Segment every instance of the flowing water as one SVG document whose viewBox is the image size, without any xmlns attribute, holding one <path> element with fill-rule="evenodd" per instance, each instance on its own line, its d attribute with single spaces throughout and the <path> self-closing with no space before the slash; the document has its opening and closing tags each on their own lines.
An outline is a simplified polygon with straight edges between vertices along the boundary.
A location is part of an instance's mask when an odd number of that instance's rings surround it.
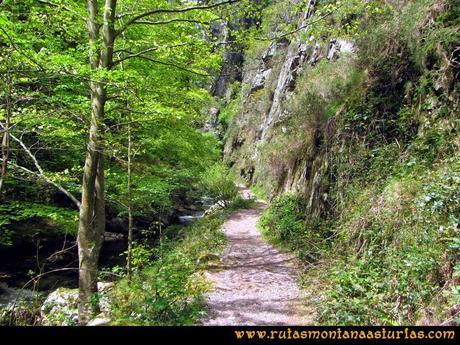
<svg viewBox="0 0 460 345">
<path fill-rule="evenodd" d="M 50 233 L 38 236 L 23 235 L 18 245 L 0 251 L 0 307 L 15 301 L 19 296 L 28 299 L 40 292 L 46 294 L 60 287 L 73 288 L 78 288 L 78 253 L 75 238 L 70 239 Z M 100 267 L 104 274 L 104 281 L 116 280 L 117 276 L 110 273 L 111 268 L 118 266 L 126 266 L 127 234 L 105 232 L 105 239 L 100 256 Z M 196 205 L 192 205 L 190 209 L 185 209 L 177 215 L 177 221 L 171 225 L 187 226 L 204 216 L 204 212 L 210 205 L 209 199 L 203 199 Z"/>
</svg>

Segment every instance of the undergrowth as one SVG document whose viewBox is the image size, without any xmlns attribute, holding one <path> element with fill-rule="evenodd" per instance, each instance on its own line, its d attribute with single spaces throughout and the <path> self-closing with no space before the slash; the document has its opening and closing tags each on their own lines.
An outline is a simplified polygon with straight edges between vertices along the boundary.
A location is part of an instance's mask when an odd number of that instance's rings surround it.
<svg viewBox="0 0 460 345">
<path fill-rule="evenodd" d="M 283 162 L 309 160 L 318 156 L 326 157 L 324 179 L 313 178 L 314 172 L 308 171 L 306 189 L 278 196 L 264 212 L 259 224 L 265 236 L 275 243 L 296 252 L 308 265 L 304 278 L 306 288 L 310 291 L 317 309 L 317 322 L 321 324 L 389 324 L 454 324 L 460 322 L 460 271 L 459 258 L 460 181 L 458 101 L 459 52 L 457 47 L 460 40 L 455 14 L 459 9 L 458 2 L 420 0 L 406 4 L 400 9 L 387 11 L 378 19 L 362 19 L 355 57 L 347 60 L 323 63 L 304 73 L 287 108 L 289 112 L 282 124 L 287 128 L 264 147 L 262 153 L 269 154 L 262 175 L 272 173 L 274 180 L 284 182 L 285 170 L 293 166 Z M 314 187 L 322 184 L 325 192 L 315 200 L 311 199 Z M 310 212 L 312 202 L 324 205 L 325 211 L 319 214 Z M 267 189 L 276 186 L 276 182 L 262 185 Z M 316 78 L 315 70 L 324 80 Z M 351 68 L 344 73 L 343 65 Z"/>
<path fill-rule="evenodd" d="M 116 291 L 113 297 L 112 318 L 117 325 L 194 325 L 204 312 L 203 294 L 211 289 L 205 278 L 203 269 L 206 267 L 206 263 L 217 258 L 225 242 L 225 237 L 221 229 L 225 217 L 224 213 L 220 212 L 211 216 L 203 218 L 192 225 L 181 229 L 174 239 L 164 238 L 157 247 L 153 248 L 149 263 L 143 262 L 146 267 L 138 271 L 130 278 L 126 277 L 117 283 Z"/>
</svg>

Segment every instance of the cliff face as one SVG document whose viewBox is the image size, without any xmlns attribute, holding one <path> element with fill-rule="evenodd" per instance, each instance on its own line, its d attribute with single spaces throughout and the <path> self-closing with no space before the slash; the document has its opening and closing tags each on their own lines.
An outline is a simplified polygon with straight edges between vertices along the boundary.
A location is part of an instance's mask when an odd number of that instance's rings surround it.
<svg viewBox="0 0 460 345">
<path fill-rule="evenodd" d="M 322 134 L 313 123 L 303 123 L 300 128 L 291 128 L 289 120 L 293 114 L 289 104 L 298 92 L 302 92 L 302 84 L 299 88 L 297 81 L 303 73 L 314 68 L 320 61 L 336 61 L 341 54 L 352 54 L 354 50 L 354 42 L 346 39 L 330 39 L 320 41 L 309 35 L 315 11 L 316 1 L 310 1 L 304 10 L 290 17 L 291 23 L 295 24 L 295 29 L 288 35 L 273 33 L 276 38 L 266 43 L 266 47 L 261 49 L 254 59 L 247 59 L 243 73 L 241 96 L 241 112 L 237 114 L 226 136 L 224 153 L 226 159 L 239 175 L 251 185 L 260 185 L 270 198 L 288 191 L 300 192 L 309 197 L 309 209 L 321 209 L 323 201 L 326 197 L 324 188 L 321 183 L 324 174 L 327 169 L 327 163 L 324 159 L 324 148 L 320 143 Z M 295 151 L 283 157 L 283 150 L 273 152 L 279 144 L 277 139 L 286 137 L 305 129 L 305 138 L 293 138 L 284 149 Z"/>
</svg>

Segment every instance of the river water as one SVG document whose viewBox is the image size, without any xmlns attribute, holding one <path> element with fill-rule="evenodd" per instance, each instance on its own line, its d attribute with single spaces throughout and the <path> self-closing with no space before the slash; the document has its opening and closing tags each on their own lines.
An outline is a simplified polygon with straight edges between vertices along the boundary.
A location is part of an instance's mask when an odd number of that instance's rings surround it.
<svg viewBox="0 0 460 345">
<path fill-rule="evenodd" d="M 46 294 L 60 287 L 73 288 L 78 288 L 78 253 L 75 238 L 66 238 L 62 236 L 48 234 L 37 238 L 33 237 L 22 239 L 20 245 L 0 251 L 0 308 L 20 296 L 31 299 L 38 291 Z M 117 280 L 117 276 L 111 273 L 111 269 L 116 266 L 124 267 L 126 264 L 127 234 L 105 232 L 105 239 L 100 256 L 100 268 L 104 275 L 103 281 Z M 185 209 L 177 215 L 177 222 L 169 225 L 182 226 L 187 226 L 203 217 L 205 210 L 212 205 L 206 198 L 200 202 L 198 206 L 193 206 L 190 210 Z"/>
</svg>

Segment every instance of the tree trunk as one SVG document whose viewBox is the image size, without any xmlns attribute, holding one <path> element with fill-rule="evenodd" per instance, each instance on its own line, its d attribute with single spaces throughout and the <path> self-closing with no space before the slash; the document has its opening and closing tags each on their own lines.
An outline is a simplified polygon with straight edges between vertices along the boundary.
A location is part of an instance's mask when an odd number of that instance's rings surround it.
<svg viewBox="0 0 460 345">
<path fill-rule="evenodd" d="M 97 306 L 91 303 L 91 297 L 97 290 L 97 278 L 99 255 L 103 242 L 103 237 L 105 226 L 104 175 L 102 134 L 99 128 L 99 124 L 104 115 L 105 92 L 104 88 L 93 84 L 91 93 L 92 105 L 90 133 L 85 163 L 82 187 L 82 197 L 80 211 L 80 215 L 78 236 L 79 258 L 79 318 L 81 323 L 86 323 L 90 318 L 93 312 L 97 311 Z"/>
<path fill-rule="evenodd" d="M 131 126 L 129 122 L 128 125 L 128 172 L 128 180 L 127 184 L 128 194 L 128 243 L 127 266 L 127 272 L 129 277 L 131 277 L 132 269 L 132 253 L 133 231 L 133 227 L 132 204 L 132 194 L 131 190 L 132 178 L 132 170 L 131 166 L 132 162 L 132 145 L 131 130 Z"/>
<path fill-rule="evenodd" d="M 8 161 L 9 157 L 9 130 L 11 118 L 11 105 L 12 83 L 12 78 L 9 74 L 6 77 L 6 89 L 7 93 L 6 96 L 6 108 L 5 121 L 4 125 L 2 129 L 3 131 L 1 148 L 2 156 L 2 164 L 0 174 L 0 193 L 3 187 L 5 177 L 6 179 Z"/>
<path fill-rule="evenodd" d="M 79 303 L 78 310 L 80 323 L 84 324 L 88 322 L 94 313 L 98 311 L 98 304 L 92 298 L 97 291 L 97 282 L 99 255 L 103 242 L 105 227 L 105 202 L 104 179 L 104 140 L 102 126 L 105 115 L 105 106 L 107 98 L 105 82 L 103 81 L 90 81 L 91 109 L 91 117 L 88 143 L 82 185 L 82 199 L 81 203 L 78 236 L 79 260 Z M 103 49 L 98 48 L 101 29 L 99 23 L 98 0 L 87 0 L 89 44 L 90 45 L 89 64 L 93 71 L 100 69 L 110 69 L 113 57 L 114 33 L 114 22 L 116 6 L 116 0 L 106 0 L 104 8 L 102 32 Z"/>
</svg>

